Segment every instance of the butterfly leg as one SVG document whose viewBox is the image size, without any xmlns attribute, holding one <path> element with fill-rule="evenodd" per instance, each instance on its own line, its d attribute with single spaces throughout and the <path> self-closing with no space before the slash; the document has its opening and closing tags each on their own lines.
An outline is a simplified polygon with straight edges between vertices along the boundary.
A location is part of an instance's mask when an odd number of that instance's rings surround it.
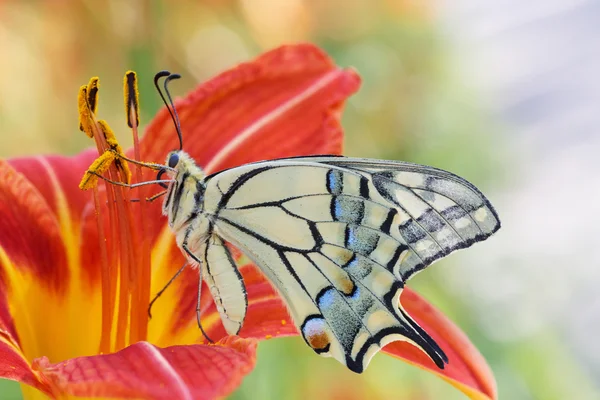
<svg viewBox="0 0 600 400">
<path fill-rule="evenodd" d="M 147 203 L 148 202 L 152 202 L 159 198 L 167 193 L 167 190 L 164 190 L 150 197 L 146 198 Z"/>
<path fill-rule="evenodd" d="M 151 309 L 154 303 L 164 292 L 181 273 L 188 264 L 189 263 L 185 263 L 174 275 L 167 283 L 154 297 L 149 304 L 148 309 L 148 314 L 150 320 L 152 318 Z"/>
<path fill-rule="evenodd" d="M 155 163 L 138 161 L 127 157 L 113 150 L 111 151 L 114 153 L 116 158 L 124 160 L 133 164 L 148 168 L 154 170 L 156 170 L 167 169 L 171 171 L 175 171 L 176 170 L 165 165 Z"/>
<path fill-rule="evenodd" d="M 198 264 L 199 275 L 198 292 L 197 304 L 196 313 L 198 326 L 204 336 L 211 344 L 215 342 L 207 335 L 202 326 L 201 321 L 201 291 L 203 279 L 202 278 L 202 265 L 201 260 L 196 257 L 189 249 L 185 243 L 182 246 L 182 248 L 190 258 Z"/>
<path fill-rule="evenodd" d="M 167 193 L 167 190 L 164 190 L 150 197 L 146 197 L 145 201 L 148 202 L 152 202 L 159 198 Z M 129 202 L 134 203 L 139 203 L 141 199 L 137 198 L 132 198 L 134 199 L 129 199 Z M 112 201 L 115 203 L 118 201 L 116 199 Z M 110 203 L 107 200 L 106 204 Z"/>
<path fill-rule="evenodd" d="M 129 184 L 109 179 L 94 171 L 88 170 L 86 172 L 96 176 L 101 179 L 105 180 L 105 181 L 114 185 L 130 188 L 140 187 L 141 186 L 153 184 L 167 184 L 173 181 L 171 179 L 167 180 L 158 180 L 146 181 L 138 183 L 133 184 Z"/>
</svg>

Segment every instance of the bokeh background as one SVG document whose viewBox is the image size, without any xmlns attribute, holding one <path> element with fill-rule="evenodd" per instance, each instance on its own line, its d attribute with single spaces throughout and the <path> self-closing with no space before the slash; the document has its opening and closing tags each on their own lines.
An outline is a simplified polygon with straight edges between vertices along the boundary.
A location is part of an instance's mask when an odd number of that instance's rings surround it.
<svg viewBox="0 0 600 400">
<path fill-rule="evenodd" d="M 599 125 L 600 119 L 600 2 L 589 0 L 456 0 L 440 3 L 429 0 L 346 0 L 64 1 L 0 1 L 0 157 L 49 153 L 75 154 L 91 144 L 78 130 L 76 99 L 78 87 L 97 74 L 101 79 L 100 110 L 115 130 L 125 126 L 122 105 L 122 75 L 127 68 L 137 70 L 141 80 L 142 122 L 148 122 L 160 105 L 150 83 L 154 73 L 162 68 L 180 72 L 186 78 L 171 87 L 179 95 L 220 71 L 283 43 L 310 41 L 322 46 L 341 66 L 353 66 L 363 78 L 362 88 L 348 103 L 343 120 L 348 155 L 406 160 L 438 166 L 468 178 L 488 195 L 503 218 L 503 228 L 493 239 L 445 259 L 409 283 L 451 318 L 470 336 L 495 371 L 501 399 L 600 399 L 600 251 Z M 258 364 L 231 399 L 462 399 L 464 395 L 436 377 L 384 355 L 377 356 L 363 375 L 352 374 L 334 361 L 316 357 L 299 338 L 268 340 L 259 346 Z M 0 399 L 20 399 L 19 385 L 0 379 Z M 125 145 L 129 134 L 120 135 Z"/>
</svg>

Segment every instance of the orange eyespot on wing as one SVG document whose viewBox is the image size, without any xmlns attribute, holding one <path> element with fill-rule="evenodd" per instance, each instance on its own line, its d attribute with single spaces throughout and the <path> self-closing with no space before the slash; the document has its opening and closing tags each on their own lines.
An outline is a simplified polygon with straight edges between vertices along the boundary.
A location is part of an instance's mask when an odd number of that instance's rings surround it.
<svg viewBox="0 0 600 400">
<path fill-rule="evenodd" d="M 322 317 L 313 315 L 307 318 L 301 328 L 301 333 L 308 344 L 318 353 L 328 352 L 331 343 L 326 328 L 327 323 Z"/>
</svg>

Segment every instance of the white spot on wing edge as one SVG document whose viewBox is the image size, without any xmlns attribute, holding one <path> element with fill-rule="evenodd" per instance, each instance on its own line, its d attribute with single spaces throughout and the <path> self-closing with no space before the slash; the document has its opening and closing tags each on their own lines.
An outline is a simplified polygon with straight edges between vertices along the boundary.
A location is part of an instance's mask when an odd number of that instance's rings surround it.
<svg viewBox="0 0 600 400">
<path fill-rule="evenodd" d="M 333 70 L 314 83 L 306 90 L 291 98 L 286 102 L 261 118 L 245 129 L 241 132 L 212 158 L 203 169 L 209 173 L 214 170 L 219 163 L 241 146 L 263 127 L 284 114 L 287 111 L 294 107 L 301 102 L 324 87 L 338 76 L 340 70 Z"/>
<path fill-rule="evenodd" d="M 481 207 L 474 213 L 474 217 L 478 222 L 482 222 L 486 220 L 488 217 L 488 213 L 486 207 Z"/>
</svg>

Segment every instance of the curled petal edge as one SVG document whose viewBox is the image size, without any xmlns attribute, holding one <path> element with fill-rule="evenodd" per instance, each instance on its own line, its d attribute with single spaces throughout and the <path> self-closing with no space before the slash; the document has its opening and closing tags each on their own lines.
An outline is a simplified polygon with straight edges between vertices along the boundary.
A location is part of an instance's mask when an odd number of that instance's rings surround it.
<svg viewBox="0 0 600 400">
<path fill-rule="evenodd" d="M 257 340 L 251 339 L 244 339 L 237 337 L 227 337 L 212 345 L 194 345 L 159 348 L 147 342 L 139 342 L 115 353 L 110 354 L 76 358 L 53 364 L 45 357 L 34 360 L 33 368 L 49 380 L 53 393 L 78 397 L 99 397 L 144 398 L 158 400 L 177 398 L 186 399 L 207 399 L 225 396 L 230 393 L 240 384 L 243 377 L 251 371 L 255 365 Z"/>
</svg>

